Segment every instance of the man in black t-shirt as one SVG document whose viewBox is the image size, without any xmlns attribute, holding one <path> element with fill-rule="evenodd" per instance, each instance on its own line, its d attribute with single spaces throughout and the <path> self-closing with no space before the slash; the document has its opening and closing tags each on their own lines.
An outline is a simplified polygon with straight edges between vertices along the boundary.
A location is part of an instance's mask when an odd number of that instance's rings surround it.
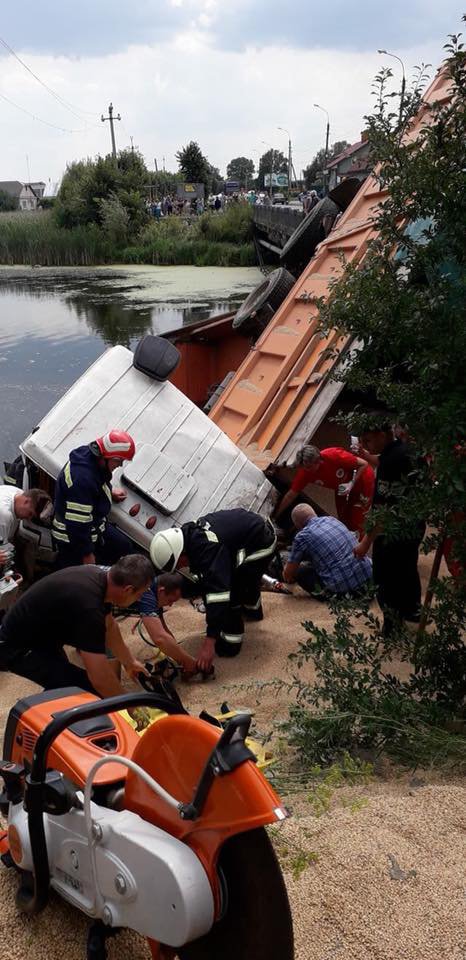
<svg viewBox="0 0 466 960">
<path fill-rule="evenodd" d="M 76 686 L 104 697 L 120 694 L 124 691 L 106 656 L 105 649 L 109 648 L 130 676 L 146 671 L 143 665 L 135 659 L 123 640 L 118 626 L 112 615 L 112 606 L 127 607 L 138 600 L 153 580 L 153 569 L 149 560 L 141 555 L 130 555 L 122 558 L 106 572 L 96 565 L 87 565 L 60 570 L 34 584 L 7 613 L 0 629 L 0 670 L 6 670 L 35 682 L 45 689 Z M 69 661 L 63 649 L 65 645 L 79 649 L 85 669 L 74 665 Z"/>
<path fill-rule="evenodd" d="M 384 633 L 388 636 L 401 621 L 420 622 L 421 587 L 418 569 L 418 559 L 419 547 L 425 533 L 425 524 L 420 520 L 415 529 L 404 536 L 389 538 L 384 536 L 382 526 L 377 524 L 370 533 L 365 535 L 354 551 L 356 556 L 363 557 L 373 544 L 373 579 L 377 586 L 377 597 L 384 614 Z M 373 506 L 395 506 L 410 492 L 407 488 L 415 482 L 415 471 L 407 444 L 394 436 L 391 424 L 382 423 L 364 432 L 361 438 L 362 445 L 370 454 L 379 456 Z"/>
</svg>

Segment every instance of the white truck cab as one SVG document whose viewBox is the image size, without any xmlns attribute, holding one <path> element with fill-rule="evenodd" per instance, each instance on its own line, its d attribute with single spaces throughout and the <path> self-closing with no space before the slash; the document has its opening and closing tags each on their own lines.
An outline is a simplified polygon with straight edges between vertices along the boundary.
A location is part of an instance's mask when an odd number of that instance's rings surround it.
<svg viewBox="0 0 466 960">
<path fill-rule="evenodd" d="M 113 474 L 113 483 L 127 492 L 126 500 L 113 506 L 109 519 L 147 551 L 154 532 L 195 519 L 210 511 L 241 506 L 267 516 L 273 506 L 270 497 L 272 488 L 265 476 L 205 414 L 167 379 L 179 362 L 179 352 L 168 340 L 149 335 L 141 340 L 134 354 L 124 346 L 115 346 L 103 354 L 65 394 L 20 446 L 24 464 L 24 488 L 41 485 L 53 496 L 54 482 L 73 449 L 90 442 L 115 427 L 129 432 L 136 443 L 136 456 Z M 50 523 L 22 522 L 22 535 L 35 542 L 40 553 L 52 549 Z"/>
</svg>

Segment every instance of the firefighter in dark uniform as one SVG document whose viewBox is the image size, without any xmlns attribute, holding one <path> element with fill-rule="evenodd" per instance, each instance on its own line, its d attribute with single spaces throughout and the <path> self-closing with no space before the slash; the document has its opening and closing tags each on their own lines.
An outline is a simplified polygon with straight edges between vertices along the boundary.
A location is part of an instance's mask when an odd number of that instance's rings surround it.
<svg viewBox="0 0 466 960">
<path fill-rule="evenodd" d="M 113 502 L 121 502 L 127 496 L 123 490 L 113 489 L 111 481 L 113 471 L 125 461 L 134 459 L 135 443 L 128 433 L 118 430 L 113 430 L 91 443 L 72 450 L 69 459 L 57 478 L 54 508 L 55 512 L 52 528 L 53 541 L 58 554 L 58 567 L 63 568 L 83 564 L 114 564 L 121 556 L 138 552 L 131 540 L 115 527 L 106 521 Z"/>
<path fill-rule="evenodd" d="M 276 547 L 276 536 L 272 523 L 255 513 L 240 508 L 210 513 L 196 521 L 155 534 L 150 549 L 151 560 L 158 571 L 171 572 L 178 568 L 188 567 L 199 579 L 206 610 L 206 635 L 197 659 L 200 669 L 207 671 L 211 668 L 214 652 L 221 656 L 236 656 L 240 651 L 244 636 L 244 618 L 258 620 L 263 618 L 260 592 L 261 578 L 266 571 Z"/>
</svg>

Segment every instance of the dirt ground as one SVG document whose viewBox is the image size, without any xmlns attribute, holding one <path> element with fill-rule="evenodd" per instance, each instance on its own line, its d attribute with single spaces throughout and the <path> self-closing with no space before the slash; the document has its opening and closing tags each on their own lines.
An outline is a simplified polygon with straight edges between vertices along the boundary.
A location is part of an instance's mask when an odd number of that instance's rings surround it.
<svg viewBox="0 0 466 960">
<path fill-rule="evenodd" d="M 464 865 L 466 861 L 466 799 L 464 781 L 443 779 L 434 773 L 400 774 L 390 773 L 359 786 L 334 790 L 328 808 L 319 817 L 307 791 L 282 797 L 293 815 L 274 832 L 274 841 L 283 866 L 293 912 L 297 960 L 466 960 Z M 274 723 L 287 716 L 288 698 L 284 690 L 279 692 L 267 682 L 293 675 L 288 656 L 304 633 L 301 623 L 310 617 L 325 626 L 329 616 L 327 608 L 297 591 L 294 597 L 264 595 L 265 620 L 248 626 L 246 642 L 238 659 L 217 662 L 217 679 L 209 683 L 183 686 L 179 689 L 186 706 L 194 713 L 204 708 L 215 712 L 225 699 L 233 706 L 254 708 L 256 727 L 263 734 L 271 730 Z M 17 913 L 14 897 L 17 882 L 13 872 L 0 868 L 0 948 L 2 960 L 23 960 L 32 955 L 40 960 L 84 960 L 87 921 L 55 897 L 43 914 L 31 919 Z M 203 618 L 184 602 L 171 610 L 167 618 L 178 638 L 184 638 L 186 648 L 194 652 L 202 632 Z M 17 699 L 37 690 L 34 685 L 6 674 L 0 674 L 0 722 L 3 727 L 8 711 Z M 148 960 L 146 943 L 129 933 L 110 942 L 108 960 Z M 136 651 L 147 655 L 147 649 L 124 628 Z M 421 558 L 424 579 L 428 570 L 428 559 Z"/>
</svg>

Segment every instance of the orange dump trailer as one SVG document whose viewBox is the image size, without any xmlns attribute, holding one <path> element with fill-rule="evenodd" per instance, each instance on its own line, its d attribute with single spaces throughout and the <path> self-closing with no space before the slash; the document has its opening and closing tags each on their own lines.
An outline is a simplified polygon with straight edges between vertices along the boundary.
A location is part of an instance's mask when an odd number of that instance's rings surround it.
<svg viewBox="0 0 466 960">
<path fill-rule="evenodd" d="M 376 231 L 373 224 L 374 212 L 387 196 L 374 175 L 365 182 L 330 234 L 321 244 L 291 291 L 220 396 L 210 413 L 211 419 L 261 468 L 287 455 L 292 441 L 299 433 L 302 439 L 313 434 L 329 408 L 328 398 L 336 395 L 341 387 L 330 376 L 343 361 L 350 340 L 334 329 L 326 338 L 319 332 L 318 299 L 328 297 L 331 283 L 341 275 L 343 270 L 342 255 L 348 264 L 361 262 Z M 434 102 L 449 102 L 451 81 L 444 67 L 438 73 L 425 94 L 422 105 L 407 134 L 410 139 L 415 139 L 424 124 L 429 123 L 430 109 Z"/>
</svg>

